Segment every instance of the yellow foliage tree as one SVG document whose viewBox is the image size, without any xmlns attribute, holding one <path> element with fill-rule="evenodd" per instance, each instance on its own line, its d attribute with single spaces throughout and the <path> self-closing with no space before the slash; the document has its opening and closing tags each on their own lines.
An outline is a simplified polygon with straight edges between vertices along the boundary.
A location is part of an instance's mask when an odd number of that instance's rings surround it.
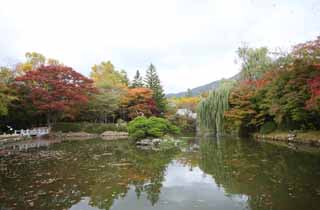
<svg viewBox="0 0 320 210">
<path fill-rule="evenodd" d="M 90 76 L 93 81 L 98 88 L 104 88 L 121 89 L 127 86 L 128 81 L 127 80 L 126 75 L 124 71 L 116 71 L 114 65 L 109 61 L 105 62 L 101 62 L 100 64 L 92 66 L 92 70 Z"/>
</svg>

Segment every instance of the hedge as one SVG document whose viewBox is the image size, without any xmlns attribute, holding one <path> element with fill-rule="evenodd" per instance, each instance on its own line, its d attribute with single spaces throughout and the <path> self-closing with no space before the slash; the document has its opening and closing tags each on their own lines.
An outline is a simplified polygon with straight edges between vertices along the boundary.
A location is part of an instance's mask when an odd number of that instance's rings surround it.
<svg viewBox="0 0 320 210">
<path fill-rule="evenodd" d="M 80 123 L 74 122 L 59 122 L 61 123 L 56 123 L 52 128 L 53 131 L 58 132 L 58 131 L 63 132 L 85 132 L 89 133 L 100 134 L 106 131 L 121 131 L 126 132 L 127 130 L 127 126 L 123 124 L 110 124 L 96 123 L 78 122 Z"/>
</svg>

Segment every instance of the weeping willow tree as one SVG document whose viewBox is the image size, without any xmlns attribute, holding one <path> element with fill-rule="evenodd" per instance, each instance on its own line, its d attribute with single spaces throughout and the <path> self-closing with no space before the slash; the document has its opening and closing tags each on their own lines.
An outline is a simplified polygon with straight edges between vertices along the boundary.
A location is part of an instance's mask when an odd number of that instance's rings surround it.
<svg viewBox="0 0 320 210">
<path fill-rule="evenodd" d="M 223 130 L 224 126 L 224 112 L 229 109 L 229 105 L 228 100 L 230 89 L 237 83 L 233 80 L 223 80 L 220 85 L 216 90 L 210 92 L 207 98 L 202 99 L 198 106 L 197 110 L 199 123 L 201 128 L 209 129 L 211 131 L 216 134 L 220 134 L 224 132 Z"/>
</svg>

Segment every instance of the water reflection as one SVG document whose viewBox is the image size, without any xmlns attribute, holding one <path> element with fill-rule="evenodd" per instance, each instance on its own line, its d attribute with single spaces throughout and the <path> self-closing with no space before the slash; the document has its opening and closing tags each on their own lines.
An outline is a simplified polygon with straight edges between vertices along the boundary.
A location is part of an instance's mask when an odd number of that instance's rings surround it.
<svg viewBox="0 0 320 210">
<path fill-rule="evenodd" d="M 10 155 L 18 153 L 22 151 L 27 151 L 31 149 L 47 148 L 49 145 L 61 142 L 60 140 L 56 139 L 47 139 L 47 140 L 35 138 L 29 140 L 19 141 L 11 143 L 0 145 L 0 156 L 3 156 Z"/>
<path fill-rule="evenodd" d="M 236 140 L 231 138 L 218 140 L 212 139 L 201 139 L 199 144 L 190 141 L 190 146 L 181 150 L 173 149 L 165 151 L 152 151 L 140 150 L 126 141 L 109 141 L 93 140 L 74 142 L 65 142 L 50 145 L 49 149 L 38 149 L 9 156 L 0 156 L 0 164 L 6 169 L 0 171 L 0 209 L 70 209 L 74 210 L 95 209 L 109 209 L 113 210 L 128 209 L 132 210 L 155 209 L 171 210 L 186 209 L 221 209 L 235 210 L 240 209 L 283 209 L 316 209 L 320 204 L 320 155 L 297 152 L 286 148 L 247 140 Z"/>
<path fill-rule="evenodd" d="M 82 200 L 85 196 L 90 197 L 90 205 L 103 209 L 109 209 L 112 205 L 114 200 L 125 196 L 130 188 L 129 185 L 135 185 L 137 196 L 142 192 L 146 193 L 151 204 L 155 204 L 159 198 L 159 194 L 162 184 L 166 166 L 171 160 L 176 151 L 157 152 L 147 151 L 137 151 L 136 148 L 125 141 L 119 142 L 102 142 L 100 139 L 80 142 L 64 142 L 60 144 L 55 144 L 47 151 L 34 151 L 13 156 L 1 157 L 1 164 L 6 166 L 6 171 L 1 171 L 0 181 L 1 185 L 0 198 L 0 208 L 25 209 L 61 209 L 68 208 Z"/>
<path fill-rule="evenodd" d="M 225 196 L 223 191 L 217 187 L 213 178 L 204 174 L 202 170 L 198 167 L 193 168 L 193 170 L 190 170 L 178 161 L 172 161 L 168 166 L 166 175 L 161 190 L 159 201 L 153 207 L 150 203 L 146 202 L 148 197 L 146 194 L 142 194 L 139 200 L 136 199 L 132 189 L 124 199 L 120 199 L 115 202 L 111 209 L 113 210 L 128 209 L 134 210 L 161 209 L 169 210 L 180 209 L 201 209 L 205 210 L 210 209 L 243 209 L 246 204 L 246 197 L 244 196 L 233 200 Z"/>
<path fill-rule="evenodd" d="M 248 204 L 251 209 L 288 209 L 292 210 L 299 209 L 318 209 L 320 202 L 320 157 L 306 153 L 300 153 L 289 149 L 268 144 L 263 144 L 252 141 L 237 140 L 231 139 L 224 139 L 220 141 L 202 140 L 201 144 L 201 158 L 199 162 L 200 168 L 206 173 L 211 174 L 218 186 L 223 187 L 228 197 L 237 194 L 248 195 Z"/>
</svg>

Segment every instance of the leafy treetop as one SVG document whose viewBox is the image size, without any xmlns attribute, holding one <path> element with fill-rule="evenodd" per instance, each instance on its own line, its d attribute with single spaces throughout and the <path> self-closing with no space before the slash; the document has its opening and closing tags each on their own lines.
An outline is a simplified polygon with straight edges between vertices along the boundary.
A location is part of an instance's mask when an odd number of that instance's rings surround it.
<svg viewBox="0 0 320 210">
<path fill-rule="evenodd" d="M 39 112 L 46 113 L 48 124 L 63 114 L 73 118 L 78 109 L 76 108 L 88 102 L 88 96 L 95 91 L 92 80 L 85 77 L 71 68 L 64 66 L 50 65 L 52 66 L 40 66 L 38 69 L 29 71 L 24 75 L 16 78 L 18 87 L 24 89 L 26 94 L 26 97 L 29 98 L 34 106 Z"/>
</svg>

